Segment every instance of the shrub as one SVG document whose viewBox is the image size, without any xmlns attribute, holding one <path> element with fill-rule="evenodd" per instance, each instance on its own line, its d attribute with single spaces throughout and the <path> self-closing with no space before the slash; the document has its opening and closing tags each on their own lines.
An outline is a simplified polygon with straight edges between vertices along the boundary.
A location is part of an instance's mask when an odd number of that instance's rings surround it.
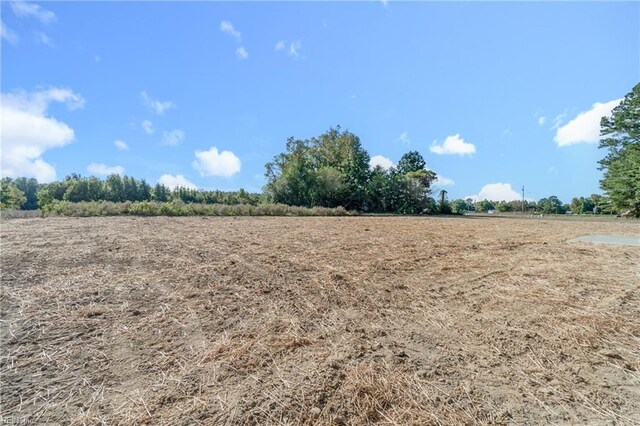
<svg viewBox="0 0 640 426">
<path fill-rule="evenodd" d="M 224 204 L 185 203 L 180 200 L 168 202 L 147 201 L 133 202 L 128 201 L 119 203 L 110 201 L 74 202 L 55 200 L 46 205 L 42 210 L 42 214 L 46 216 L 52 215 L 81 217 L 100 216 L 132 215 L 141 216 L 273 216 L 342 216 L 355 214 L 341 207 L 332 208 L 320 207 L 309 208 L 279 204 L 261 204 L 257 205 L 245 204 L 228 205 Z"/>
</svg>

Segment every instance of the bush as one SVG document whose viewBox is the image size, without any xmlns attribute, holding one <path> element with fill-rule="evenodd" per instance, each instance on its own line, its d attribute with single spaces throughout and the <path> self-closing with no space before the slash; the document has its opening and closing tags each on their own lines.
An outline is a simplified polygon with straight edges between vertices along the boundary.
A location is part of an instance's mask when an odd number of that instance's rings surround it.
<svg viewBox="0 0 640 426">
<path fill-rule="evenodd" d="M 96 202 L 74 202 L 55 200 L 46 205 L 42 210 L 42 214 L 46 216 L 67 216 L 80 217 L 103 216 L 131 215 L 138 216 L 343 216 L 355 214 L 342 207 L 331 208 L 321 207 L 308 208 L 281 204 L 237 204 L 233 205 L 221 204 L 185 203 L 180 200 L 168 202 L 147 201 L 133 202 L 128 201 L 119 203 L 106 201 Z"/>
</svg>

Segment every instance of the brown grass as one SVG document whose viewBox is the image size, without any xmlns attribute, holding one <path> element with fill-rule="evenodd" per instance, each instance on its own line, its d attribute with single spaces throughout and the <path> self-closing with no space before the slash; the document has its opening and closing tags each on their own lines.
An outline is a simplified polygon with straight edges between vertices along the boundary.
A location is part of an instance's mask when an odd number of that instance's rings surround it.
<svg viewBox="0 0 640 426">
<path fill-rule="evenodd" d="M 39 423 L 90 424 L 387 424 L 604 423 L 635 424 L 640 417 L 640 248 L 566 243 L 568 239 L 591 233 L 637 235 L 637 222 L 606 222 L 506 219 L 359 217 L 323 218 L 154 218 L 114 217 L 77 219 L 63 218 L 4 220 L 0 223 L 2 248 L 0 414 Z"/>
</svg>

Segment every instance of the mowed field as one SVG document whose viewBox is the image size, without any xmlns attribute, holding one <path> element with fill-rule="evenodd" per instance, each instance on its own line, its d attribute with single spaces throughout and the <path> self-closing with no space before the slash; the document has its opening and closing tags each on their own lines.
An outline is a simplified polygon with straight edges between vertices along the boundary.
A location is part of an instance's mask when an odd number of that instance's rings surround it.
<svg viewBox="0 0 640 426">
<path fill-rule="evenodd" d="M 567 239 L 590 234 L 638 235 L 639 222 L 485 218 L 378 217 L 303 218 L 247 217 L 204 217 L 172 218 L 113 217 L 91 218 L 4 219 L 1 223 L 2 260 L 0 386 L 2 419 L 44 424 L 357 424 L 636 424 L 640 419 L 640 247 L 568 243 Z"/>
</svg>

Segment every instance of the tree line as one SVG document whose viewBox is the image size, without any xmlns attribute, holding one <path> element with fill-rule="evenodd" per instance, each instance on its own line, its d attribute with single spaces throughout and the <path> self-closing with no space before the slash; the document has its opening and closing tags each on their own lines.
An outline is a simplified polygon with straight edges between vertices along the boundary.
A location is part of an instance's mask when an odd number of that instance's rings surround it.
<svg viewBox="0 0 640 426">
<path fill-rule="evenodd" d="M 132 177 L 113 174 L 104 179 L 73 174 L 60 181 L 40 185 L 34 178 L 3 178 L 0 182 L 0 207 L 27 210 L 39 209 L 52 211 L 69 209 L 65 206 L 52 207 L 57 202 L 86 203 L 105 201 L 114 203 L 151 201 L 162 203 L 177 201 L 188 204 L 256 205 L 263 204 L 279 204 L 312 208 L 317 207 L 333 208 L 342 207 L 352 211 L 400 214 L 486 212 L 523 212 L 522 201 L 461 200 L 447 201 L 446 191 L 440 191 L 437 201 L 432 195 L 432 186 L 437 177 L 435 173 L 427 168 L 424 158 L 416 151 L 410 151 L 403 155 L 397 165 L 386 169 L 379 166 L 371 168 L 369 162 L 370 158 L 355 134 L 336 127 L 316 138 L 305 140 L 288 139 L 285 152 L 278 155 L 266 165 L 267 183 L 263 194 L 250 193 L 242 189 L 238 191 L 206 191 L 180 187 L 171 189 L 160 183 L 152 187 L 144 179 L 138 180 Z M 576 197 L 568 204 L 563 204 L 555 195 L 537 201 L 524 201 L 524 211 L 551 214 L 578 213 L 611 212 L 611 204 L 605 197 L 595 194 L 588 197 Z M 143 205 L 132 210 L 153 208 Z M 96 205 L 82 207 L 96 209 Z"/>
<path fill-rule="evenodd" d="M 476 212 L 485 212 L 495 211 L 503 213 L 512 212 L 538 213 L 549 214 L 564 214 L 568 213 L 579 214 L 612 214 L 617 212 L 609 198 L 598 194 L 593 194 L 588 197 L 573 197 L 570 203 L 564 203 L 556 196 L 545 197 L 536 202 L 531 200 L 525 200 L 523 209 L 523 201 L 519 200 L 509 201 L 497 201 L 483 200 L 475 202 L 473 199 L 458 199 L 454 200 L 449 204 L 453 213 Z"/>
<path fill-rule="evenodd" d="M 171 189 L 161 183 L 151 186 L 144 179 L 138 180 L 129 176 L 109 175 L 105 180 L 94 177 L 83 177 L 77 174 L 68 175 L 64 180 L 43 184 L 38 183 L 36 179 L 23 177 L 15 179 L 3 178 L 0 182 L 0 208 L 6 208 L 27 210 L 44 209 L 56 202 L 65 201 L 75 203 L 105 201 L 117 203 L 151 201 L 163 202 L 180 201 L 186 203 L 239 205 L 237 204 L 258 205 L 263 199 L 262 194 L 250 193 L 243 189 L 228 192 L 216 190 L 212 191 L 198 190 L 180 187 Z"/>
</svg>

